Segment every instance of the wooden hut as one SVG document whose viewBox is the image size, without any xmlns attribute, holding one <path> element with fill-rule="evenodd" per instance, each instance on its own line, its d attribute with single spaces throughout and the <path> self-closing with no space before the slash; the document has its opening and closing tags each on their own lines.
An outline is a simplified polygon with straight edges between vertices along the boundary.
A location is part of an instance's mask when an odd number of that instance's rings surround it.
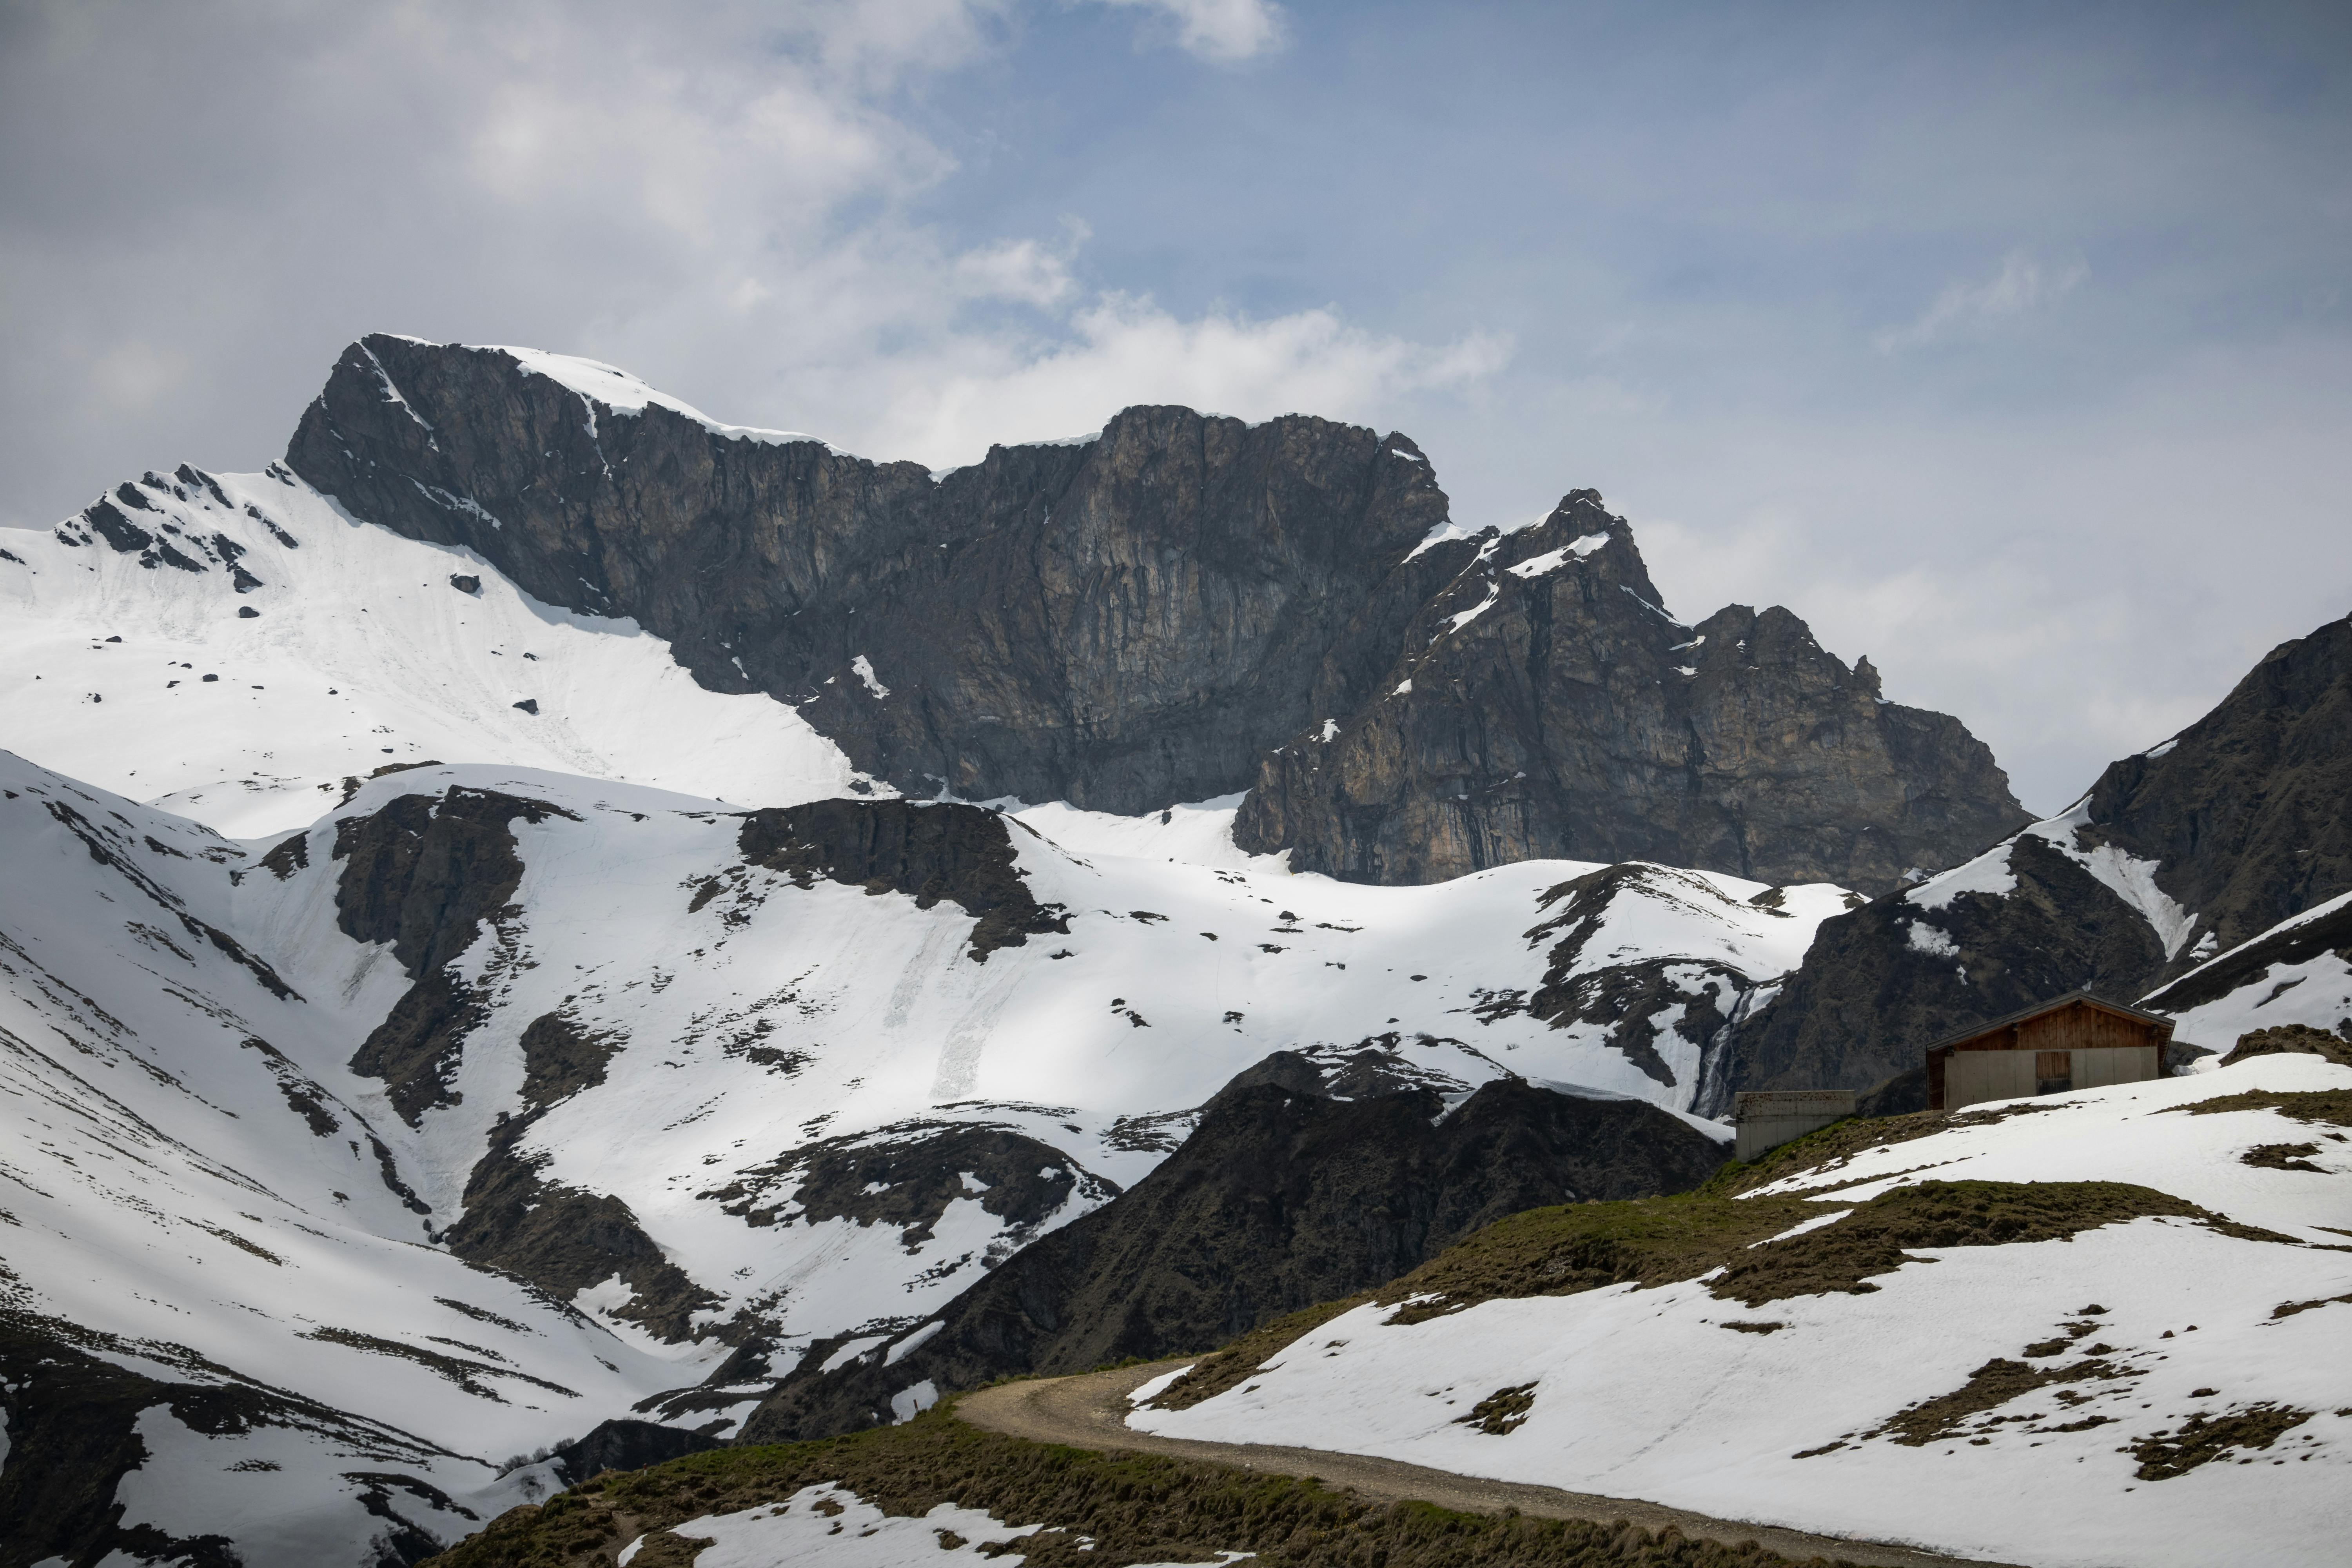
<svg viewBox="0 0 2352 1568">
<path fill-rule="evenodd" d="M 2079 992 L 1948 1037 L 1927 1048 L 1926 1062 L 1929 1109 L 1950 1111 L 1975 1103 L 2162 1078 L 2167 1070 L 2167 1048 L 2175 1027 L 2169 1019 Z"/>
</svg>

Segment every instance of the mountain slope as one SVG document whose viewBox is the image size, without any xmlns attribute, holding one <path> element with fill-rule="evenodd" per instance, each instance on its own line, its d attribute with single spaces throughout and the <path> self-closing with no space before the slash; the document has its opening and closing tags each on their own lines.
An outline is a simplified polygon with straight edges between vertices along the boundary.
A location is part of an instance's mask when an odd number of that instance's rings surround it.
<svg viewBox="0 0 2352 1568">
<path fill-rule="evenodd" d="M 354 511 L 409 537 L 471 547 L 530 593 L 589 613 L 632 615 L 666 639 L 698 679 L 719 691 L 765 690 L 797 704 L 864 769 L 916 791 L 931 780 L 966 797 L 1017 797 L 1132 814 L 1237 788 L 1262 751 L 1305 721 L 1308 687 L 1335 645 L 1391 642 L 1420 598 L 1379 591 L 1403 555 L 1444 518 L 1444 497 L 1403 439 L 1297 415 L 1254 426 L 1172 408 L 1129 409 L 1089 443 L 993 448 L 982 463 L 934 479 L 918 465 L 855 458 L 811 437 L 723 427 L 610 369 L 527 351 L 449 347 L 377 334 L 348 348 L 289 445 L 287 466 Z M 1451 572 L 1442 557 L 1410 568 L 1433 587 Z"/>
<path fill-rule="evenodd" d="M 232 873 L 251 864 L 247 852 L 192 824 L 76 784 L 0 752 L 0 1075 L 8 1121 L 0 1232 L 0 1352 L 9 1443 L 0 1494 L 9 1562 L 98 1561 L 111 1550 L 218 1563 L 228 1542 L 250 1563 L 407 1561 L 529 1494 L 499 1485 L 499 1464 L 695 1375 L 692 1361 L 633 1346 L 517 1279 L 479 1269 L 434 1247 L 406 1131 L 342 1061 L 384 989 L 314 984 L 312 973 L 240 938 Z"/>
<path fill-rule="evenodd" d="M 7 1272 L 9 1434 L 0 1515 L 46 1555 L 140 1543 L 200 1562 L 216 1535 L 253 1563 L 405 1560 L 555 1480 L 548 1463 L 504 1466 L 634 1412 L 729 1435 L 814 1345 L 853 1355 L 901 1336 L 1006 1258 L 1134 1187 L 1186 1139 L 1219 1085 L 1276 1051 L 1335 1083 L 1412 1086 L 1402 1104 L 1459 1104 L 1485 1084 L 1654 1128 L 1645 1159 L 1714 1142 L 1675 1118 L 1698 1091 L 1727 1016 L 1798 960 L 1813 925 L 1848 896 L 1652 868 L 1532 862 L 1430 888 L 1363 889 L 1269 868 L 1070 853 L 1011 817 L 970 805 L 847 798 L 761 810 L 524 768 L 415 766 L 362 782 L 307 829 L 245 843 L 0 754 L 0 1037 L 16 1105 L 0 1264 Z M 1072 836 L 1171 847 L 1197 825 L 1116 824 L 1063 812 Z M 1560 1163 L 1525 1175 L 1537 1197 L 1584 1156 L 1549 1135 L 1515 1145 Z M 1466 1137 L 1486 1113 L 1462 1110 L 1430 1137 Z M 1580 1084 L 1598 1103 L 1517 1084 Z M 1370 1246 L 1333 1266 L 1379 1271 Z"/>
<path fill-rule="evenodd" d="M 1951 1120 L 1882 1125 L 1877 1146 L 1858 1136 L 1791 1150 L 1769 1184 L 1731 1195 L 1532 1212 L 1497 1226 L 1286 1347 L 1254 1352 L 1258 1369 L 1190 1404 L 1181 1379 L 1130 1419 L 1143 1430 L 1213 1440 L 1305 1445 L 1658 1501 L 1712 1513 L 2057 1568 L 2127 1562 L 2162 1568 L 2248 1560 L 2316 1566 L 2341 1560 L 2340 1500 L 2352 1463 L 2352 1371 L 2336 1352 L 2352 1298 L 2352 1267 L 2334 1226 L 2352 1189 L 2352 1069 L 2306 1056 L 2268 1056 L 2195 1077 L 2011 1103 Z"/>
<path fill-rule="evenodd" d="M 2028 827 L 1962 866 L 1823 925 L 1798 973 L 1740 1028 L 1729 1088 L 1869 1087 L 1917 1067 L 1923 1047 L 1943 1035 L 2081 986 L 2116 1000 L 2185 1008 L 2218 999 L 2213 975 L 2193 989 L 2158 988 L 2352 889 L 2352 618 L 2332 623 L 2273 650 L 2210 713 L 2151 752 L 2113 763 L 2067 814 Z M 2264 1020 L 2335 1027 L 2340 1016 L 2311 993 Z M 2183 1021 L 2181 1042 L 2225 1051 L 2233 1041 L 2215 1013 Z"/>
<path fill-rule="evenodd" d="M 1434 1089 L 1401 1086 L 1373 1054 L 1320 1070 L 1296 1054 L 1279 1053 L 1242 1075 L 1209 1102 L 1187 1142 L 1139 1184 L 1103 1207 L 1017 1253 L 927 1321 L 884 1346 L 803 1363 L 745 1424 L 746 1439 L 776 1441 L 825 1436 L 884 1422 L 944 1392 L 973 1388 L 1011 1373 L 1066 1373 L 1130 1357 L 1149 1359 L 1221 1342 L 1292 1310 L 1389 1281 L 1493 1218 L 1540 1205 L 1678 1191 L 1696 1185 L 1727 1158 L 1724 1142 L 1637 1102 L 1575 1097 L 1507 1079 L 1491 1081 L 1451 1107 Z"/>
<path fill-rule="evenodd" d="M 410 542 L 352 517 L 289 475 L 215 476 L 186 467 L 121 486 L 48 533 L 9 531 L 0 569 L 0 689 L 10 747 L 62 772 L 243 835 L 280 832 L 309 824 L 377 767 L 436 759 L 491 762 L 625 780 L 749 803 L 784 804 L 867 788 L 837 751 L 782 703 L 708 690 L 633 622 L 572 614 L 520 592 L 468 551 Z"/>
</svg>

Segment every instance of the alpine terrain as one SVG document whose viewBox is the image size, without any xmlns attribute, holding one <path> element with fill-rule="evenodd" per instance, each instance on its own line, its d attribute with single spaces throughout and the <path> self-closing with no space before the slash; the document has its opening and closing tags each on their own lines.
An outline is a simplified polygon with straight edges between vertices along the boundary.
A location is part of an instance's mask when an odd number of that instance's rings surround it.
<svg viewBox="0 0 2352 1568">
<path fill-rule="evenodd" d="M 2327 1561 L 2352 1395 L 2323 1349 L 2347 1308 L 2345 1095 L 2352 1093 L 2352 621 L 2281 647 L 2204 721 L 2105 772 L 2068 814 L 2035 823 L 1959 720 L 1899 704 L 1780 606 L 1673 617 L 1622 521 L 1586 489 L 1520 531 L 1464 530 L 1413 441 L 1297 414 L 1255 425 L 1162 405 L 943 473 L 715 421 L 610 365 L 376 333 L 350 345 L 266 472 L 147 471 L 48 530 L 0 533 L 0 1566 L 601 1562 L 894 1561 L 1018 1527 L 1037 1556 L 1310 1552 L 1221 1526 L 1070 1513 L 1080 1492 L 1004 1482 L 1045 1450 L 950 1420 L 955 1395 L 1003 1377 L 1164 1360 L 1134 1432 L 1318 1447 L 2020 1562 L 2210 1561 L 2258 1525 L 2265 1561 Z M 2197 1072 L 1939 1118 L 1908 1074 L 1939 1035 L 2081 985 L 2173 1016 Z M 1779 1087 L 1864 1089 L 1871 1111 L 1748 1167 L 1728 1164 L 1734 1094 Z M 2074 1534 L 2022 1534 L 1984 1516 L 1987 1491 L 2069 1499 Z M 619 1510 L 602 1471 L 695 1500 Z"/>
</svg>

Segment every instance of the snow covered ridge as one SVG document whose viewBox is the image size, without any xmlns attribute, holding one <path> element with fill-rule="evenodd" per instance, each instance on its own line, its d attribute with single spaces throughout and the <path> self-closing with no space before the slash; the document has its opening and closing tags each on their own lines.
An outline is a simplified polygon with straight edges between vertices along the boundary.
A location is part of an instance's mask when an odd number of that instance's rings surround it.
<svg viewBox="0 0 2352 1568">
<path fill-rule="evenodd" d="M 2197 912 L 2184 909 L 2158 885 L 2158 863 L 2132 856 L 2113 844 L 2097 843 L 2087 795 L 2063 815 L 2033 824 L 1974 859 L 1926 880 L 1904 895 L 1906 901 L 1933 911 L 1948 908 L 1953 899 L 1965 891 L 2001 896 L 2015 890 L 2015 878 L 2009 866 L 2010 852 L 2020 837 L 2033 836 L 2081 866 L 2147 922 L 2161 944 L 2167 960 L 2177 954 L 2197 925 Z"/>
<path fill-rule="evenodd" d="M 1505 1074 L 1675 1107 L 1688 1101 L 1696 1058 L 1658 1013 L 1596 1027 L 1539 1016 L 1518 999 L 1614 963 L 1684 964 L 1697 983 L 1762 980 L 1793 963 L 1836 890 L 1771 913 L 1758 885 L 1661 869 L 1530 862 L 1430 888 L 1364 889 L 1252 864 L 1204 868 L 1155 854 L 1220 828 L 1219 807 L 1140 825 L 1034 812 L 1087 854 L 971 807 L 834 802 L 838 809 L 955 812 L 1000 831 L 1016 880 L 1068 928 L 979 954 L 966 909 L 751 862 L 743 812 L 707 798 L 514 766 L 419 766 L 365 781 L 303 831 L 245 842 L 0 752 L 0 1070 L 10 1088 L 0 1288 L 32 1362 L 10 1361 L 5 1398 L 20 1415 L 71 1394 L 58 1368 L 115 1367 L 139 1394 L 121 1408 L 155 1458 L 121 1480 L 126 1526 L 228 1537 L 255 1565 L 344 1559 L 387 1528 L 445 1542 L 548 1482 L 544 1466 L 501 1467 L 635 1411 L 728 1433 L 815 1340 L 893 1342 L 1013 1247 L 1091 1209 L 1164 1158 L 1191 1108 L 1274 1049 L 1390 1058 L 1452 1098 Z M 191 1388 L 245 1402 L 247 1428 L 219 1426 Z M 404 894 L 466 919 L 403 927 Z M 635 1237 L 626 1256 L 576 1245 L 589 1230 Z M 1563 969 L 1555 921 L 1571 911 L 1583 941 Z"/>
<path fill-rule="evenodd" d="M 186 467 L 123 485 L 49 532 L 0 531 L 0 707 L 8 716 L 5 743 L 70 775 L 246 836 L 282 832 L 310 823 L 342 795 L 343 780 L 426 759 L 495 763 L 610 778 L 757 805 L 784 804 L 866 789 L 886 795 L 790 708 L 766 697 L 707 691 L 635 623 L 554 608 L 522 593 L 468 550 L 415 542 L 359 521 L 288 473 L 218 476 Z"/>
<path fill-rule="evenodd" d="M 1138 1411 L 1138 1427 L 1183 1437 L 1342 1447 L 1465 1472 L 1651 1500 L 1729 1517 L 2040 1565 L 2330 1564 L 2341 1560 L 2340 1506 L 2352 1466 L 2352 1369 L 2338 1352 L 2352 1303 L 2352 1260 L 2338 1226 L 2352 1205 L 2352 1070 L 2304 1056 L 2270 1056 L 2193 1077 L 1994 1105 L 1902 1142 L 1927 1121 L 1887 1122 L 1888 1142 L 1848 1139 L 1844 1153 L 1733 1199 L 1714 1199 L 1725 1266 L 1551 1296 L 1366 1306 L 1331 1319 L 1226 1390 L 1188 1408 Z M 1945 1245 L 1910 1239 L 1879 1253 L 1861 1242 L 1913 1209 L 1948 1214 Z M 2014 1215 L 2012 1230 L 1970 1228 L 1972 1215 Z M 1753 1244 L 1737 1235 L 1743 1205 L 1757 1205 Z"/>
</svg>

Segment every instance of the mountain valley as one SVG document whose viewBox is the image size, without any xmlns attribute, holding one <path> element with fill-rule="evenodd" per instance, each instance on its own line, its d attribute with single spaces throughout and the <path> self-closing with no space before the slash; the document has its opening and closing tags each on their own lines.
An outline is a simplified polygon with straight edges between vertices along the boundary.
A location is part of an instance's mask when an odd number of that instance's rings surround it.
<svg viewBox="0 0 2352 1568">
<path fill-rule="evenodd" d="M 1257 425 L 1161 405 L 945 473 L 723 424 L 593 361 L 373 334 L 350 346 L 266 473 L 148 472 L 48 531 L 0 533 L 0 1176 L 1 1563 L 412 1564 L 611 1468 L 928 1425 L 981 1384 L 1255 1346 L 1223 1388 L 1144 1401 L 1136 1430 L 1354 1451 L 1820 1531 L 2050 1563 L 2227 1545 L 2190 1516 L 2281 1518 L 2274 1562 L 2321 1562 L 2343 1391 L 2320 1348 L 2343 1300 L 2341 1098 L 2352 1082 L 2352 618 L 2280 646 L 2210 713 L 2036 822 L 1960 720 L 1896 703 L 1781 606 L 1672 618 L 1624 522 L 1587 489 L 1520 531 L 1464 531 L 1413 441 L 1297 414 Z M 1825 1247 L 1941 1182 L 2128 1185 L 2132 1196 L 1981 1242 L 1889 1222 L 1867 1275 L 1732 1305 L 1717 1274 L 1636 1269 L 1413 1307 L 1525 1226 L 1634 1214 L 1832 1215 L 1754 1232 L 1709 1267 Z M 2082 987 L 2172 1018 L 2190 1069 L 2176 1079 L 1929 1119 L 1920 1051 L 1952 1031 Z M 1986 1375 L 1979 1363 L 2105 1401 L 2029 1461 L 2024 1426 L 1940 1425 L 1961 1460 L 1939 1473 L 1901 1421 Z M 2196 1421 L 2300 1411 L 2259 1468 L 2105 1485 L 2120 1437 L 2158 1452 Z M 2039 1545 L 1969 1518 L 1963 1499 L 2064 1460 L 2101 1478 L 2081 1539 Z M 1748 1169 L 1726 1163 L 1740 1090 L 1855 1089 L 1867 1115 Z M 2044 1377 L 2024 1342 L 2081 1321 L 2101 1371 Z"/>
</svg>

